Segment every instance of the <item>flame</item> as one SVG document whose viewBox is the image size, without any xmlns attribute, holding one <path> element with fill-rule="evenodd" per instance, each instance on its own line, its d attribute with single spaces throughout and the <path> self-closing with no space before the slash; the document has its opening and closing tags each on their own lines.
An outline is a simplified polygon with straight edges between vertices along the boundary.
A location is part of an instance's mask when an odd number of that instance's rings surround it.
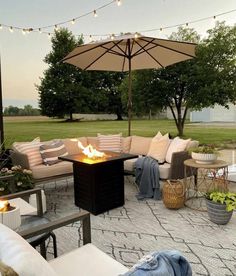
<svg viewBox="0 0 236 276">
<path fill-rule="evenodd" d="M 95 149 L 95 147 L 94 149 L 90 143 L 87 147 L 84 147 L 80 141 L 78 141 L 78 147 L 81 148 L 83 153 L 89 158 L 93 159 L 98 158 L 102 158 L 106 156 L 106 154 Z"/>
<path fill-rule="evenodd" d="M 0 201 L 0 212 L 4 212 L 8 211 L 9 207 L 10 207 L 10 203 L 6 200 L 2 201 Z"/>
</svg>

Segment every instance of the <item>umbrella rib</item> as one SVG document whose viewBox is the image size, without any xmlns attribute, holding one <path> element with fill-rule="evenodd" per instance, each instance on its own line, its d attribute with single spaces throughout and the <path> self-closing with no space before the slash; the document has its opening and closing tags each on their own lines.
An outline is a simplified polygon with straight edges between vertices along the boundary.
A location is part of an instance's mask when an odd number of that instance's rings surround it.
<svg viewBox="0 0 236 276">
<path fill-rule="evenodd" d="M 144 46 L 142 46 L 142 48 L 136 51 L 132 56 L 132 57 L 138 55 L 138 54 L 142 54 L 142 53 L 146 51 L 145 48 L 146 47 L 150 44 L 151 44 L 151 43 L 154 39 L 151 41 L 144 41 L 148 43 Z M 140 47 L 140 45 L 136 40 L 136 42 Z M 153 46 L 154 49 L 156 46 Z M 143 52 L 142 51 L 143 49 Z"/>
<path fill-rule="evenodd" d="M 102 44 L 97 45 L 91 48 L 85 50 L 79 53 L 73 55 L 69 57 L 66 57 L 62 59 L 63 62 L 70 59 L 83 54 L 87 52 L 91 51 L 102 46 L 109 44 L 111 41 L 107 41 L 109 42 L 106 42 Z M 75 48 L 84 47 L 82 46 L 78 46 Z M 117 43 L 119 43 L 123 40 L 121 40 Z"/>
<path fill-rule="evenodd" d="M 117 52 L 119 51 L 112 50 L 110 49 L 110 53 L 114 54 L 115 55 L 123 56 L 127 54 L 122 50 L 124 49 L 120 48 L 118 44 L 114 45 L 123 53 Z M 102 45 L 101 47 L 107 50 L 110 48 L 108 48 Z"/>
<path fill-rule="evenodd" d="M 142 50 L 143 48 L 143 51 L 147 53 L 151 58 L 163 68 L 165 67 L 152 55 L 148 52 L 150 49 L 146 50 L 145 51 L 144 46 L 140 45 L 136 40 L 136 42 L 139 46 Z"/>
<path fill-rule="evenodd" d="M 114 45 L 110 48 L 108 49 L 102 54 L 94 60 L 89 65 L 84 68 L 84 70 L 86 70 L 90 67 L 101 58 L 107 53 L 111 50 L 112 50 L 112 47 L 113 49 L 116 45 L 117 44 L 123 41 L 121 40 L 121 41 L 116 42 L 118 43 L 114 43 Z"/>
<path fill-rule="evenodd" d="M 178 53 L 179 53 L 186 56 L 194 58 L 196 56 L 191 55 L 175 49 L 162 45 L 158 43 L 154 43 L 154 41 L 153 43 L 154 39 L 151 43 L 157 46 L 155 47 L 159 47 L 158 46 L 172 51 Z M 141 40 L 145 41 L 146 42 L 148 41 L 146 40 L 141 38 Z M 186 42 L 181 42 L 184 43 Z"/>
</svg>

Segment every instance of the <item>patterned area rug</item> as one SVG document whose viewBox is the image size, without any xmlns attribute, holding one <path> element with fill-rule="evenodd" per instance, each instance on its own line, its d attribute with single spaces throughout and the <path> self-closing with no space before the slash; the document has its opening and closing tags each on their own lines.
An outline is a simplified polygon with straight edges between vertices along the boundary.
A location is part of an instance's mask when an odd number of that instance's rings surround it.
<svg viewBox="0 0 236 276">
<path fill-rule="evenodd" d="M 167 210 L 161 201 L 148 200 L 138 201 L 135 196 L 137 189 L 134 183 L 133 178 L 129 176 L 125 178 L 125 192 L 126 200 L 124 206 L 110 211 L 98 216 L 91 215 L 92 237 L 92 243 L 118 261 L 130 268 L 135 263 L 146 253 L 157 250 L 169 250 L 173 249 L 181 251 L 190 263 L 193 270 L 193 275 L 217 275 L 222 276 L 236 275 L 236 217 L 235 212 L 229 224 L 225 226 L 219 226 L 210 222 L 206 212 L 195 211 L 186 207 L 179 210 Z M 47 216 L 51 219 L 53 219 L 70 214 L 79 210 L 74 204 L 73 199 L 73 181 L 71 177 L 60 181 L 43 184 L 46 193 L 48 209 Z M 58 249 L 60 255 L 71 250 L 82 244 L 79 222 L 55 231 L 58 241 Z M 48 250 L 50 259 L 52 254 L 51 244 L 49 244 Z"/>
</svg>

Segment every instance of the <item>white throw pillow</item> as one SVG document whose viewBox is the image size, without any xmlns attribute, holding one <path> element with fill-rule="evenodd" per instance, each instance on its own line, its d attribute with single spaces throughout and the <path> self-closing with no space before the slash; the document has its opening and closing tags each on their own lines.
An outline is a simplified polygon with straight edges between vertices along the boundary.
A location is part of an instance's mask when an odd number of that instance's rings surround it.
<svg viewBox="0 0 236 276">
<path fill-rule="evenodd" d="M 152 139 L 153 138 L 148 137 L 136 136 L 132 136 L 131 144 L 130 149 L 130 154 L 139 155 L 147 155 Z"/>
<path fill-rule="evenodd" d="M 98 136 L 99 144 L 99 151 L 106 151 L 121 152 L 122 147 L 121 140 L 122 134 L 106 135 L 102 135 L 98 133 L 97 136 Z"/>
<path fill-rule="evenodd" d="M 159 139 L 164 136 L 162 134 L 159 130 L 158 133 L 152 138 L 155 139 L 153 138 L 158 139 Z"/>
<path fill-rule="evenodd" d="M 157 160 L 159 164 L 165 162 L 165 159 L 166 155 L 169 145 L 170 141 L 168 135 L 168 133 L 160 138 L 155 138 L 156 136 L 152 139 L 147 156 L 149 156 Z"/>
<path fill-rule="evenodd" d="M 0 223 L 0 259 L 6 264 L 14 269 L 14 271 L 20 275 L 29 276 L 56 276 L 56 273 L 54 271 L 44 258 L 25 240 L 19 235 L 15 232 L 4 225 Z"/>
<path fill-rule="evenodd" d="M 171 163 L 172 155 L 174 152 L 178 152 L 183 151 L 187 148 L 187 146 L 191 139 L 186 139 L 188 140 L 181 139 L 178 137 L 175 138 L 171 141 L 173 142 L 171 142 L 166 155 L 166 161 L 169 163 Z"/>
</svg>

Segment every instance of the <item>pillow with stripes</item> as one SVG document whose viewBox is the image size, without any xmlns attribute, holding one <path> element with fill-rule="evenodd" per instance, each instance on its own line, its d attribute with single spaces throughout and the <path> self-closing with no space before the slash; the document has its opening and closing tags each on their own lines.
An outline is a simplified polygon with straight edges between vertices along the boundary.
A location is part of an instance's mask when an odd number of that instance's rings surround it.
<svg viewBox="0 0 236 276">
<path fill-rule="evenodd" d="M 43 163 L 46 165 L 52 165 L 57 163 L 61 161 L 61 160 L 58 159 L 58 157 L 68 155 L 68 153 L 63 142 L 61 140 L 53 141 L 53 142 L 49 144 L 43 144 L 41 145 L 39 150 L 43 160 Z"/>
<path fill-rule="evenodd" d="M 98 133 L 97 135 L 99 142 L 99 151 L 108 151 L 121 152 L 122 148 L 122 139 L 121 141 L 122 134 L 106 135 L 102 135 Z"/>
</svg>

